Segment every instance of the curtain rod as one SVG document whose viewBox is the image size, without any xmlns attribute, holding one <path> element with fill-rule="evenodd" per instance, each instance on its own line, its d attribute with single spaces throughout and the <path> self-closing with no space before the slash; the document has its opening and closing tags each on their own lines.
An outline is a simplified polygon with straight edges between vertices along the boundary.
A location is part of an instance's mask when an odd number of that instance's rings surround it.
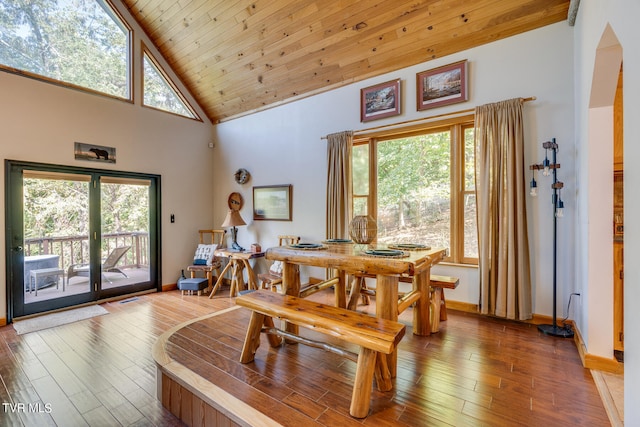
<svg viewBox="0 0 640 427">
<path fill-rule="evenodd" d="M 416 119 L 390 124 L 369 128 L 354 131 L 354 135 L 365 133 L 386 128 L 390 128 L 403 125 L 408 124 L 431 120 L 444 117 L 453 116 L 459 115 L 467 113 L 474 112 L 475 108 L 470 109 L 462 110 L 456 112 L 446 113 L 441 114 L 423 118 Z M 534 95 L 533 97 L 522 98 L 524 103 L 525 102 L 533 101 L 537 99 Z M 321 139 L 327 139 L 327 136 L 322 136 Z"/>
</svg>

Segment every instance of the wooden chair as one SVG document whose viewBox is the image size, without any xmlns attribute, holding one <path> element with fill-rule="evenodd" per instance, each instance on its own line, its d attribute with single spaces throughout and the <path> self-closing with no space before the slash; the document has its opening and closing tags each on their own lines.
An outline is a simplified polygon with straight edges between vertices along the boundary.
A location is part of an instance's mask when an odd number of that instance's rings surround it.
<svg viewBox="0 0 640 427">
<path fill-rule="evenodd" d="M 212 272 L 215 270 L 220 277 L 222 264 L 221 260 L 214 257 L 210 265 L 198 265 L 194 264 L 187 266 L 187 271 L 190 271 L 190 278 L 195 278 L 197 273 L 198 272 L 202 272 L 208 280 L 208 289 L 211 289 L 213 284 L 213 279 Z M 198 230 L 199 236 L 199 244 L 216 244 L 220 248 L 224 247 L 225 241 L 226 230 L 216 229 L 206 229 L 202 230 Z M 209 242 L 205 242 L 205 236 L 210 236 Z"/>
<path fill-rule="evenodd" d="M 282 263 L 276 260 L 270 267 L 269 272 L 258 274 L 258 279 L 260 283 L 260 287 L 264 289 L 269 289 L 276 291 L 278 285 L 282 283 Z M 297 244 L 300 240 L 300 236 L 288 235 L 278 235 L 278 246 Z"/>
</svg>

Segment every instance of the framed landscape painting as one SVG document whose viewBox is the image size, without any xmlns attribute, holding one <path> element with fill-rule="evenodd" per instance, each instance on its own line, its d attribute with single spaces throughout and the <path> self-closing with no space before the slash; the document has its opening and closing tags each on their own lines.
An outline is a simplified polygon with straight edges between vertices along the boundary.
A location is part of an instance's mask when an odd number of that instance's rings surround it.
<svg viewBox="0 0 640 427">
<path fill-rule="evenodd" d="M 425 110 L 446 105 L 467 101 L 468 100 L 467 79 L 467 60 L 458 62 L 423 72 L 417 74 L 417 111 Z"/>
<path fill-rule="evenodd" d="M 363 122 L 399 115 L 401 111 L 400 107 L 401 103 L 400 83 L 400 79 L 398 79 L 361 89 L 361 122 Z"/>
<path fill-rule="evenodd" d="M 292 221 L 292 208 L 291 203 L 292 189 L 292 185 L 277 185 L 273 186 L 259 186 L 253 187 L 253 220 L 269 220 Z"/>
</svg>

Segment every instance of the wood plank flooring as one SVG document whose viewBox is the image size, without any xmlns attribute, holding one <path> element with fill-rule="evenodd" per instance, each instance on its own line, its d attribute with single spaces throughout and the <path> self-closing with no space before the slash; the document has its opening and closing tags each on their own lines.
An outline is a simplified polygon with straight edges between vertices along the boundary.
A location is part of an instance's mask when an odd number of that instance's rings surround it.
<svg viewBox="0 0 640 427">
<path fill-rule="evenodd" d="M 415 337 L 409 328 L 400 346 L 398 373 L 392 392 L 381 393 L 374 389 L 371 415 L 362 421 L 347 416 L 355 364 L 317 349 L 301 346 L 269 350 L 266 344 L 260 346 L 257 362 L 243 366 L 237 362 L 241 344 L 242 329 L 231 324 L 212 328 L 198 322 L 177 336 L 172 346 L 196 367 L 202 361 L 220 363 L 229 383 L 238 385 L 251 395 L 252 404 L 268 413 L 279 407 L 284 425 L 290 417 L 301 427 L 300 419 L 326 426 L 351 425 L 518 426 L 610 425 L 590 372 L 582 367 L 573 341 L 540 335 L 535 326 L 494 319 L 448 310 L 449 319 L 441 324 L 441 332 L 429 337 Z M 97 426 L 182 425 L 180 421 L 161 406 L 156 398 L 156 368 L 150 350 L 159 335 L 182 322 L 233 306 L 233 302 L 224 288 L 215 298 L 180 295 L 178 291 L 144 295 L 128 300 L 103 304 L 111 314 L 18 337 L 11 325 L 0 328 L 0 425 L 57 426 L 93 425 Z M 411 310 L 406 310 L 400 320 L 410 325 Z M 315 298 L 324 302 L 331 301 L 332 295 L 315 294 Z M 196 341 L 186 332 L 200 334 Z M 205 336 L 212 337 L 212 342 L 202 341 Z M 198 352 L 209 351 L 206 357 Z"/>
</svg>

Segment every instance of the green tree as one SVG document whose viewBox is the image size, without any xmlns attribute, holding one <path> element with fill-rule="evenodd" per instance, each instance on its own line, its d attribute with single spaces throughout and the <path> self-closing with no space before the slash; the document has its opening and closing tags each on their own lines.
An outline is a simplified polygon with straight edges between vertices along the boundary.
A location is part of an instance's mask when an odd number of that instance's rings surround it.
<svg viewBox="0 0 640 427">
<path fill-rule="evenodd" d="M 450 181 L 450 143 L 448 131 L 382 142 L 378 146 L 378 195 L 379 211 L 389 216 L 396 212 L 394 222 L 400 227 L 405 227 L 407 216 L 420 220 L 422 206 L 430 205 L 440 209 L 442 204 L 446 203 L 448 209 Z"/>
<path fill-rule="evenodd" d="M 0 0 L 0 64 L 116 96 L 128 98 L 129 94 L 128 75 L 128 32 L 121 22 L 117 21 L 107 6 L 100 0 Z"/>
</svg>

